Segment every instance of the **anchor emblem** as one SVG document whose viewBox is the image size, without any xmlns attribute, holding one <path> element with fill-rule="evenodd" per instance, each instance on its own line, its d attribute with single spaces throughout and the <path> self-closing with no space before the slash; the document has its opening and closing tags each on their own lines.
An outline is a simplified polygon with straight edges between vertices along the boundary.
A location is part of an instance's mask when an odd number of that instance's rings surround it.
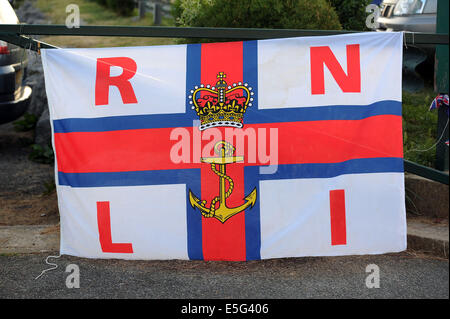
<svg viewBox="0 0 450 319">
<path fill-rule="evenodd" d="M 233 193 L 234 183 L 230 176 L 226 175 L 226 165 L 233 163 L 244 161 L 244 156 L 234 156 L 235 148 L 229 143 L 225 141 L 220 141 L 214 145 L 214 150 L 218 157 L 207 157 L 201 158 L 201 162 L 211 164 L 211 169 L 219 178 L 219 195 L 212 199 L 209 207 L 206 206 L 207 201 L 199 199 L 189 189 L 189 197 L 190 203 L 193 208 L 197 207 L 204 217 L 209 218 L 215 218 L 224 223 L 226 220 L 250 207 L 253 207 L 257 198 L 257 192 L 256 188 L 248 195 L 244 199 L 245 203 L 237 207 L 229 208 L 226 203 L 226 199 Z M 226 190 L 226 182 L 228 182 L 228 190 Z"/>
</svg>

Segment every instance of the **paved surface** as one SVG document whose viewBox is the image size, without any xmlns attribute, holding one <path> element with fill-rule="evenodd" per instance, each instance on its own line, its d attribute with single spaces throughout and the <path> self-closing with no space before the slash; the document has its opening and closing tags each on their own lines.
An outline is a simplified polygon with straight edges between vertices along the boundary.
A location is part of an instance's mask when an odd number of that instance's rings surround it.
<svg viewBox="0 0 450 319">
<path fill-rule="evenodd" d="M 258 298 L 444 298 L 449 298 L 449 260 L 426 257 L 418 257 L 410 253 L 395 254 L 367 256 L 293 258 L 246 262 L 159 261 L 93 260 L 66 256 L 50 261 L 60 265 L 57 269 L 46 273 L 39 279 L 35 280 L 42 270 L 50 267 L 43 262 L 48 254 L 0 255 L 0 298 Z M 368 275 L 365 268 L 370 264 L 376 264 L 380 270 L 380 288 L 367 288 L 365 282 Z M 70 272 L 65 272 L 68 264 L 76 264 L 80 271 L 80 288 L 66 288 L 66 279 Z"/>
<path fill-rule="evenodd" d="M 57 251 L 59 248 L 59 225 L 19 225 L 17 226 L 0 226 L 0 254 L 17 253 L 25 253 L 46 252 Z"/>
</svg>

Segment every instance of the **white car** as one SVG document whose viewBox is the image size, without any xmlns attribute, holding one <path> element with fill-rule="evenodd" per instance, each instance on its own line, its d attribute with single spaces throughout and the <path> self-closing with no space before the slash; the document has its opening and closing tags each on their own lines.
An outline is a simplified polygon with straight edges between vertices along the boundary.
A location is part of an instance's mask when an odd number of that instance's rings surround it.
<svg viewBox="0 0 450 319">
<path fill-rule="evenodd" d="M 417 32 L 436 33 L 436 27 L 437 5 L 437 0 L 384 0 L 381 5 L 381 13 L 377 21 L 380 25 L 377 31 L 404 31 Z"/>
</svg>

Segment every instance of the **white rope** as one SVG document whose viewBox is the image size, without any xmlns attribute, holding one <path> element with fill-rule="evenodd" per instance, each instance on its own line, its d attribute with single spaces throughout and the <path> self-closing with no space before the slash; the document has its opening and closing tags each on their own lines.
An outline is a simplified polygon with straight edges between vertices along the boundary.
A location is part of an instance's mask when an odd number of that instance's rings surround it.
<svg viewBox="0 0 450 319">
<path fill-rule="evenodd" d="M 49 268 L 42 271 L 40 275 L 39 275 L 34 279 L 36 280 L 42 276 L 45 273 L 49 271 L 54 270 L 58 268 L 58 266 L 57 264 L 48 262 L 48 259 L 51 258 L 60 258 L 61 256 L 61 254 L 57 255 L 59 256 L 48 256 L 45 261 L 46 263 L 47 264 L 53 266 L 52 268 Z"/>
<path fill-rule="evenodd" d="M 406 154 L 412 152 L 426 152 L 430 150 L 436 146 L 443 138 L 449 123 L 449 120 L 447 120 L 447 122 L 440 137 L 436 143 L 429 148 L 424 150 L 415 149 L 411 150 L 408 151 L 403 154 Z"/>
</svg>

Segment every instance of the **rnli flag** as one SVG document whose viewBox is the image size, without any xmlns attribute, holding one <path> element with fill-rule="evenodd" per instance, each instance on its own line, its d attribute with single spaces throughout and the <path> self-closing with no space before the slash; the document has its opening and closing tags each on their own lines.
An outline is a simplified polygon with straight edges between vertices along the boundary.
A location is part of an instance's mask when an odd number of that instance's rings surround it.
<svg viewBox="0 0 450 319">
<path fill-rule="evenodd" d="M 154 259 L 249 260 L 285 257 L 375 254 L 403 251 L 406 247 L 401 95 L 402 33 L 363 33 L 348 35 L 294 38 L 256 41 L 143 47 L 80 49 L 53 49 L 41 50 L 52 126 L 57 192 L 61 224 L 60 253 L 92 258 Z"/>
</svg>

